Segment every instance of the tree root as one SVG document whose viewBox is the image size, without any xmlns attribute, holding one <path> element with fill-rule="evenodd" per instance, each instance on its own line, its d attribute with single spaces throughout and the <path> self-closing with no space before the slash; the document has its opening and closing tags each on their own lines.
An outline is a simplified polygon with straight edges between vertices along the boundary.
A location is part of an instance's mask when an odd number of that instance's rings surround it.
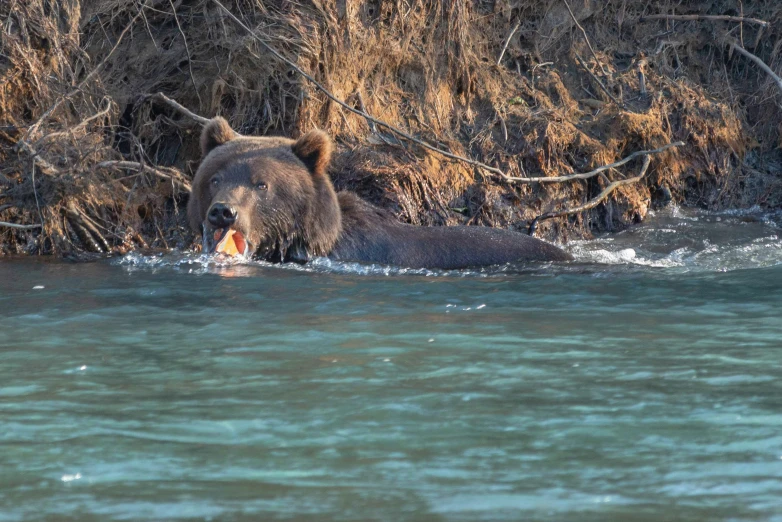
<svg viewBox="0 0 782 522">
<path fill-rule="evenodd" d="M 154 167 L 136 162 L 128 161 L 117 161 L 105 161 L 98 164 L 96 168 L 116 168 L 149 173 L 166 180 L 170 180 L 174 185 L 179 187 L 183 192 L 190 192 L 192 187 L 189 181 L 185 178 L 183 174 L 176 169 L 168 167 Z"/>
<path fill-rule="evenodd" d="M 128 33 L 142 13 L 138 13 L 125 28 L 119 36 L 113 47 L 100 63 L 96 65 L 75 88 L 63 96 L 59 97 L 44 113 L 34 124 L 29 127 L 24 136 L 19 142 L 20 146 L 28 145 L 29 140 L 33 138 L 39 127 L 67 100 L 83 91 L 84 86 L 99 72 L 101 71 L 115 51 L 116 51 L 125 35 Z"/>
<path fill-rule="evenodd" d="M 560 211 L 543 214 L 535 218 L 530 225 L 528 231 L 528 235 L 534 235 L 538 222 L 544 220 L 580 212 L 594 208 L 604 200 L 616 189 L 621 186 L 634 183 L 641 180 L 645 175 L 650 163 L 650 157 L 645 154 L 639 175 L 635 177 L 621 180 L 610 183 L 600 194 L 586 203 L 577 207 Z"/>
<path fill-rule="evenodd" d="M 89 217 L 74 204 L 72 202 L 68 207 L 63 209 L 63 211 L 71 227 L 87 250 L 100 253 L 109 253 L 111 249 L 106 240 Z"/>
</svg>

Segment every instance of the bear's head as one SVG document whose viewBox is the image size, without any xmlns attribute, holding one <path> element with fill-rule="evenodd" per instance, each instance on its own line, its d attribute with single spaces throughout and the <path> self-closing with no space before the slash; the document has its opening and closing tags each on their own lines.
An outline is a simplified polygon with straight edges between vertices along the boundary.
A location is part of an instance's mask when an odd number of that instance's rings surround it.
<svg viewBox="0 0 782 522">
<path fill-rule="evenodd" d="M 206 125 L 201 136 L 202 162 L 195 175 L 188 207 L 188 217 L 191 229 L 204 235 L 204 252 L 211 253 L 230 235 L 239 254 L 246 256 L 254 255 L 267 260 L 305 262 L 309 255 L 327 255 L 341 233 L 341 215 L 338 201 L 327 172 L 333 146 L 328 134 L 319 130 L 310 131 L 297 140 L 275 137 L 251 137 L 238 135 L 222 117 L 216 117 Z"/>
</svg>

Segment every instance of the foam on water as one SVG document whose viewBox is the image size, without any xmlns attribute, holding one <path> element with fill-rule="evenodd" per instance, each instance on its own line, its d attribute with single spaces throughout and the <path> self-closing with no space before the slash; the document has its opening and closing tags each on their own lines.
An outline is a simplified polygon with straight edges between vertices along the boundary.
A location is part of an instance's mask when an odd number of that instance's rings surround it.
<svg viewBox="0 0 782 522">
<path fill-rule="evenodd" d="M 782 263 L 782 241 L 780 237 L 780 214 L 763 214 L 756 208 L 715 213 L 688 210 L 672 207 L 656 214 L 652 213 L 644 224 L 619 233 L 590 241 L 573 241 L 566 247 L 579 262 L 673 269 L 683 272 L 707 272 L 769 267 Z"/>
<path fill-rule="evenodd" d="M 134 252 L 124 256 L 115 262 L 129 270 L 144 269 L 174 269 L 196 274 L 215 273 L 232 276 L 250 275 L 257 268 L 270 268 L 308 273 L 320 272 L 369 276 L 383 276 L 406 275 L 435 277 L 440 276 L 475 276 L 485 275 L 489 273 L 475 270 L 465 271 L 454 271 L 419 269 L 336 261 L 322 257 L 315 258 L 303 266 L 295 263 L 275 264 L 258 260 L 245 260 L 191 253 L 182 253 L 160 254 L 151 256 Z"/>
</svg>

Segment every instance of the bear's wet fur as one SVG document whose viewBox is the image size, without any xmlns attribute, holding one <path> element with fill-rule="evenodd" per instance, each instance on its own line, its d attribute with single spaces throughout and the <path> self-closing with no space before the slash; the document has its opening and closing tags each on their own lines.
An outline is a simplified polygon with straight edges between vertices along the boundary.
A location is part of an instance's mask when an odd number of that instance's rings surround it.
<svg viewBox="0 0 782 522">
<path fill-rule="evenodd" d="M 336 193 L 327 172 L 333 148 L 332 141 L 324 131 L 312 130 L 296 141 L 279 137 L 251 137 L 237 134 L 223 118 L 217 116 L 206 125 L 201 136 L 202 162 L 194 178 L 192 192 L 188 206 L 188 219 L 193 230 L 212 236 L 216 229 L 209 209 L 230 209 L 230 228 L 241 232 L 252 254 L 265 260 L 305 262 L 310 256 L 327 256 L 333 259 L 419 268 L 455 269 L 531 261 L 564 261 L 572 258 L 556 246 L 518 232 L 484 227 L 424 227 L 401 223 L 386 211 L 370 204 L 351 192 Z"/>
<path fill-rule="evenodd" d="M 326 171 L 332 150 L 332 142 L 323 131 L 311 131 L 297 141 L 276 137 L 246 137 L 235 133 L 223 118 L 215 118 L 206 125 L 202 133 L 201 142 L 203 160 L 193 180 L 193 187 L 188 207 L 188 217 L 192 230 L 199 231 L 210 226 L 205 218 L 210 207 L 217 203 L 222 203 L 237 210 L 237 220 L 231 227 L 241 231 L 257 256 L 274 261 L 299 260 L 296 256 L 305 254 L 323 256 L 330 253 L 342 230 L 339 203 Z"/>
</svg>

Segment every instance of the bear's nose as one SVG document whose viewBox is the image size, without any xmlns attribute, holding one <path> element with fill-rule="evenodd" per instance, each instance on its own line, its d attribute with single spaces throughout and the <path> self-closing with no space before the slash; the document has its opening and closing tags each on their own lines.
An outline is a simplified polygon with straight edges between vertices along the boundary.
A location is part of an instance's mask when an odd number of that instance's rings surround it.
<svg viewBox="0 0 782 522">
<path fill-rule="evenodd" d="M 236 222 L 237 216 L 237 211 L 231 206 L 221 203 L 215 203 L 210 208 L 208 212 L 208 219 L 209 223 L 218 228 L 227 228 Z"/>
</svg>

